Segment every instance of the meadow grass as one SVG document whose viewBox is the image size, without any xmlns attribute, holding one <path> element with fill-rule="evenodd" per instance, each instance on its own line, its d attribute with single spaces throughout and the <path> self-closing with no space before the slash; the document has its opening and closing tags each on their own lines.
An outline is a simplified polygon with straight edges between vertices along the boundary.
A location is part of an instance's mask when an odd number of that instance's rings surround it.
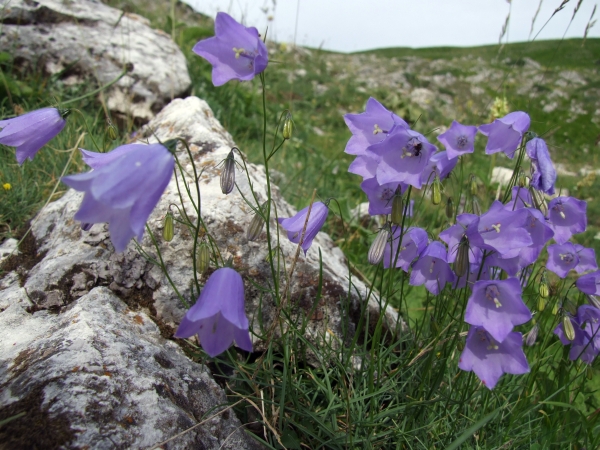
<svg viewBox="0 0 600 450">
<path fill-rule="evenodd" d="M 556 283 L 546 308 L 535 317 L 541 328 L 537 344 L 526 350 L 532 373 L 518 377 L 506 375 L 494 391 L 486 390 L 473 374 L 456 368 L 466 329 L 462 319 L 469 291 L 447 289 L 435 297 L 420 287 L 409 287 L 406 273 L 397 271 L 388 300 L 401 311 L 412 331 L 399 338 L 385 331 L 380 322 L 370 329 L 368 317 L 360 317 L 354 341 L 340 351 L 325 344 L 317 348 L 303 337 L 302 328 L 291 327 L 263 354 L 244 359 L 233 349 L 212 361 L 194 347 L 186 349 L 193 358 L 207 363 L 233 402 L 244 399 L 235 412 L 259 440 L 271 448 L 397 448 L 401 449 L 506 448 L 597 448 L 600 441 L 597 363 L 591 367 L 568 360 L 568 352 L 551 333 L 559 318 L 552 313 L 553 306 L 562 300 Z M 554 160 L 575 172 L 585 166 L 598 167 L 597 128 L 592 122 L 600 89 L 597 60 L 600 39 L 588 39 L 583 49 L 579 39 L 506 45 L 471 48 L 384 49 L 353 55 L 338 55 L 316 49 L 295 49 L 271 44 L 271 63 L 266 74 L 268 133 L 272 138 L 281 112 L 290 109 L 295 123 L 293 137 L 272 160 L 273 178 L 288 201 L 300 208 L 306 206 L 315 187 L 320 198 L 335 198 L 326 229 L 347 256 L 353 274 L 384 293 L 386 272 L 366 262 L 366 250 L 375 237 L 377 222 L 356 217 L 351 210 L 366 199 L 359 186 L 359 177 L 346 172 L 352 157 L 342 152 L 350 135 L 342 118 L 343 113 L 363 111 L 366 100 L 372 95 L 402 116 L 433 142 L 440 128 L 451 122 L 443 105 L 425 105 L 394 94 L 384 82 L 370 87 L 355 71 L 366 63 L 409 65 L 419 71 L 404 73 L 409 85 L 456 99 L 452 108 L 462 122 L 480 124 L 488 122 L 490 99 L 505 96 L 512 110 L 528 110 L 537 131 L 548 139 Z M 116 141 L 108 140 L 106 112 L 100 101 L 86 100 L 72 106 L 83 113 L 69 119 L 68 128 L 37 155 L 34 161 L 17 167 L 12 148 L 0 147 L 0 184 L 10 183 L 11 190 L 1 190 L 0 232 L 3 237 L 17 236 L 37 209 L 47 201 L 75 146 L 107 150 L 126 140 L 134 125 L 125 118 Z M 217 89 L 212 85 L 209 65 L 190 52 L 196 40 L 212 35 L 211 22 L 189 14 L 184 7 L 175 16 L 146 10 L 154 25 L 173 35 L 188 59 L 193 94 L 205 99 L 250 161 L 262 163 L 262 94 L 258 83 L 229 83 Z M 65 86 L 58 77 L 46 77 L 38 71 L 16 68 L 9 55 L 0 59 L 5 88 L 0 104 L 2 117 L 38 108 L 79 96 L 82 88 Z M 463 197 L 471 172 L 478 178 L 477 195 L 484 211 L 496 196 L 496 186 L 490 183 L 491 159 L 483 154 L 483 140 L 478 140 L 475 154 L 460 162 L 455 176 L 445 183 L 445 196 Z M 599 179 L 559 176 L 559 186 L 588 201 L 588 231 L 576 238 L 579 243 L 600 250 L 599 241 L 593 238 L 600 230 L 600 203 L 594 194 L 600 188 Z M 415 192 L 415 216 L 411 220 L 435 236 L 448 225 L 443 206 L 432 206 L 427 191 Z M 578 73 L 586 84 L 559 86 L 569 94 L 555 109 L 547 108 L 549 96 L 566 70 Z M 535 97 L 519 93 L 519 74 L 532 65 L 536 61 Z M 478 74 L 481 63 L 502 74 L 501 79 L 483 77 L 477 85 L 485 94 L 472 92 L 468 78 Z M 530 283 L 523 292 L 524 301 L 534 310 L 538 300 L 537 286 Z M 436 86 L 434 76 L 450 74 L 456 81 L 449 86 Z M 85 170 L 77 151 L 67 172 Z M 575 101 L 586 113 L 572 115 L 565 109 Z M 509 167 L 513 162 L 499 156 L 495 163 Z M 572 295 L 572 302 L 584 302 L 583 295 Z M 523 324 L 516 330 L 526 332 L 532 327 Z M 448 65 L 441 67 L 430 63 L 442 60 Z M 534 266 L 534 274 L 542 267 L 543 261 Z M 61 185 L 52 200 L 66 189 Z"/>
</svg>

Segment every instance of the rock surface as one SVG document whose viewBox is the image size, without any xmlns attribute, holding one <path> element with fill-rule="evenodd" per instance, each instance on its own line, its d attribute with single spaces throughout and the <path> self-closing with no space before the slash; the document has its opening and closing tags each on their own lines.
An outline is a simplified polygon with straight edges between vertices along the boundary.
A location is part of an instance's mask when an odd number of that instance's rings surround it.
<svg viewBox="0 0 600 450">
<path fill-rule="evenodd" d="M 146 446 L 146 428 L 152 428 L 154 441 L 174 435 L 200 420 L 206 409 L 190 405 L 208 405 L 225 398 L 211 384 L 205 367 L 187 360 L 176 345 L 158 336 L 170 338 L 186 310 L 160 269 L 141 256 L 132 242 L 123 254 L 114 254 L 106 225 L 97 223 L 86 233 L 73 218 L 83 196 L 72 190 L 43 209 L 32 223 L 32 235 L 22 243 L 20 254 L 9 257 L 2 266 L 7 273 L 0 282 L 1 297 L 0 314 L 0 411 L 17 412 L 30 396 L 35 395 L 33 408 L 48 429 L 64 434 L 64 442 L 98 448 L 107 433 L 118 448 Z M 277 315 L 276 305 L 267 288 L 272 279 L 267 257 L 266 232 L 256 242 L 248 242 L 245 231 L 254 214 L 241 195 L 251 200 L 250 185 L 245 173 L 237 170 L 237 189 L 227 196 L 221 193 L 219 178 L 221 163 L 235 144 L 205 102 L 195 97 L 174 100 L 140 132 L 140 138 L 167 140 L 178 136 L 188 141 L 196 167 L 200 170 L 201 216 L 224 261 L 233 257 L 233 266 L 243 277 L 246 290 L 246 312 L 250 320 L 255 351 L 266 349 L 265 334 Z M 342 253 L 325 233 L 319 233 L 305 258 L 301 253 L 292 280 L 289 298 L 292 314 L 287 326 L 306 324 L 305 337 L 317 345 L 339 348 L 352 337 L 360 314 L 366 311 L 371 326 L 380 318 L 380 304 L 361 281 L 351 276 Z M 171 278 L 187 302 L 193 303 L 192 237 L 187 229 L 176 224 L 176 237 L 169 243 L 162 241 L 163 218 L 170 204 L 180 204 L 174 176 L 148 222 Z M 239 431 L 224 441 L 234 423 L 232 418 L 211 429 L 202 428 L 185 439 L 206 439 L 205 448 L 229 448 L 230 443 L 245 449 L 251 444 Z M 266 199 L 265 167 L 248 164 L 248 175 L 260 204 Z M 281 262 L 288 272 L 297 249 L 280 230 Z M 185 182 L 179 177 L 179 186 L 189 185 L 196 201 L 193 171 L 186 152 L 178 149 L 178 158 L 186 174 Z M 296 211 L 282 199 L 276 186 L 272 195 L 279 217 L 290 217 Z M 399 332 L 403 324 L 395 311 L 388 308 L 383 318 L 388 329 Z M 147 232 L 140 246 L 153 259 L 158 255 Z M 193 222 L 197 217 L 188 197 L 184 197 L 185 208 Z M 173 368 L 161 366 L 155 354 L 172 362 Z M 195 388 L 200 379 L 216 391 Z M 201 448 L 185 442 L 179 448 Z M 71 394 L 56 393 L 66 386 Z M 170 421 L 160 419 L 171 410 Z M 319 258 L 322 262 L 322 280 L 319 275 Z M 100 403 L 95 389 L 103 392 Z M 273 216 L 270 227 L 278 229 Z M 286 284 L 283 270 L 280 282 Z M 153 402 L 161 407 L 147 408 Z M 278 243 L 274 232 L 273 245 Z M 199 275 L 202 284 L 207 278 Z"/>
<path fill-rule="evenodd" d="M 60 74 L 65 84 L 80 83 L 90 78 L 102 85 L 111 81 L 119 75 L 127 64 L 133 64 L 133 69 L 106 91 L 107 106 L 111 110 L 146 122 L 168 102 L 186 91 L 191 83 L 184 55 L 170 37 L 161 31 L 150 28 L 148 20 L 138 15 L 126 13 L 93 0 L 36 0 L 0 0 L 0 20 L 2 24 L 0 35 L 0 49 L 10 52 L 18 62 L 41 68 L 51 74 Z"/>
</svg>

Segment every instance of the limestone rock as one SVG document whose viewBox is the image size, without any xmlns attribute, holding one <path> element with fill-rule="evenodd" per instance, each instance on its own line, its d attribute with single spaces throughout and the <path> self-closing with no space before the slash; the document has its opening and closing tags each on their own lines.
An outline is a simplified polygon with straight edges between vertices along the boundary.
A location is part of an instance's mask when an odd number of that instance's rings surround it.
<svg viewBox="0 0 600 450">
<path fill-rule="evenodd" d="M 81 83 L 90 78 L 103 85 L 117 77 L 128 63 L 134 66 L 132 70 L 105 92 L 108 108 L 118 113 L 131 115 L 136 119 L 146 122 L 168 102 L 186 91 L 191 83 L 184 55 L 170 37 L 161 31 L 152 29 L 145 18 L 109 7 L 96 0 L 0 0 L 0 18 L 2 25 L 0 36 L 0 49 L 10 52 L 19 63 L 25 61 L 30 65 L 43 68 L 50 74 L 62 73 L 62 79 L 67 84 Z"/>
</svg>

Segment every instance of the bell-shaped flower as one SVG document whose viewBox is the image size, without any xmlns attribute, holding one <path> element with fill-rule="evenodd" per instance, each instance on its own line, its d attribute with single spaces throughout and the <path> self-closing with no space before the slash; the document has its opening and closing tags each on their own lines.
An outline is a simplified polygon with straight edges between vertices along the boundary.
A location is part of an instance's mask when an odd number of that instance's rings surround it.
<svg viewBox="0 0 600 450">
<path fill-rule="evenodd" d="M 468 300 L 465 315 L 465 321 L 471 325 L 484 327 L 496 341 L 503 342 L 512 331 L 515 326 L 528 322 L 532 316 L 530 311 L 522 300 L 522 289 L 518 279 L 514 278 L 510 278 L 503 280 L 476 281 L 472 289 L 472 293 Z"/>
<path fill-rule="evenodd" d="M 453 120 L 451 127 L 445 132 L 439 135 L 437 138 L 445 147 L 447 152 L 447 156 L 451 161 L 461 155 L 474 152 L 474 142 L 477 131 L 477 127 L 473 126 L 463 125 Z"/>
<path fill-rule="evenodd" d="M 480 220 L 472 222 L 468 227 L 466 233 L 470 242 L 477 247 L 484 249 L 495 250 L 504 258 L 511 258 L 518 255 L 522 248 L 531 245 L 533 241 L 525 227 L 529 214 L 523 210 L 507 211 L 499 201 L 494 201 L 489 210 L 478 219 Z"/>
<path fill-rule="evenodd" d="M 410 228 L 403 233 L 401 244 L 400 239 L 401 227 L 397 226 L 392 228 L 392 239 L 386 246 L 383 260 L 384 268 L 389 268 L 394 266 L 402 268 L 407 273 L 411 264 L 421 253 L 427 247 L 428 241 L 428 236 L 426 231 L 420 228 Z"/>
<path fill-rule="evenodd" d="M 215 36 L 198 42 L 193 48 L 193 52 L 204 58 L 213 66 L 212 75 L 212 81 L 215 86 L 220 86 L 233 79 L 244 81 L 251 80 L 258 74 L 264 71 L 268 63 L 268 51 L 256 28 L 243 26 L 225 12 L 218 12 L 215 21 Z"/>
<path fill-rule="evenodd" d="M 304 251 L 305 255 L 312 244 L 313 240 L 324 224 L 328 214 L 328 207 L 321 202 L 315 202 L 312 206 L 309 218 L 307 224 L 306 221 L 309 207 L 304 208 L 294 216 L 290 218 L 279 218 L 278 220 L 281 226 L 287 231 L 288 239 L 293 243 L 298 244 L 302 238 L 304 228 L 306 222 L 306 228 L 301 246 Z"/>
<path fill-rule="evenodd" d="M 576 282 L 577 288 L 582 292 L 589 295 L 600 295 L 600 270 L 581 276 Z"/>
<path fill-rule="evenodd" d="M 93 152 L 84 153 L 84 157 L 94 169 L 89 172 L 62 177 L 63 182 L 74 189 L 85 193 L 82 203 L 74 218 L 87 224 L 108 222 L 112 242 L 117 252 L 124 251 L 130 239 L 135 236 L 141 241 L 146 222 L 169 182 L 173 172 L 175 162 L 172 154 L 161 144 L 144 145 L 140 144 L 132 144 L 118 148 L 107 154 L 97 154 L 94 158 L 89 154 Z M 113 152 L 120 156 L 114 158 Z"/>
<path fill-rule="evenodd" d="M 462 239 L 466 236 L 466 230 L 471 223 L 478 223 L 479 217 L 473 214 L 464 213 L 456 216 L 456 221 L 457 223 L 442 231 L 439 235 L 440 240 L 446 243 L 448 247 L 448 262 L 450 263 L 455 262 L 461 245 L 468 245 L 468 259 L 471 264 L 480 264 L 484 252 L 479 248 L 474 246 L 470 241 Z"/>
<path fill-rule="evenodd" d="M 540 190 L 549 195 L 554 194 L 556 188 L 554 188 L 557 176 L 556 171 L 553 164 L 546 144 L 544 140 L 540 138 L 535 138 L 526 143 L 526 152 L 530 159 L 531 159 L 534 171 L 533 172 L 530 184 L 533 188 Z"/>
<path fill-rule="evenodd" d="M 598 268 L 596 261 L 594 248 L 586 248 L 580 245 L 567 242 L 564 244 L 556 244 L 548 246 L 548 260 L 546 266 L 549 270 L 553 272 L 562 278 L 566 277 L 570 270 L 574 269 L 578 273 L 582 273 L 591 270 L 597 270 Z"/>
<path fill-rule="evenodd" d="M 532 208 L 534 205 L 529 189 L 517 186 L 513 186 L 511 193 L 511 200 L 505 205 L 505 209 L 512 211 L 513 210 L 525 208 Z"/>
<path fill-rule="evenodd" d="M 434 180 L 436 176 L 440 180 L 446 179 L 458 162 L 458 159 L 448 159 L 446 150 L 441 152 L 438 152 L 432 155 L 427 165 L 421 175 L 421 181 L 423 185 L 431 184 Z"/>
<path fill-rule="evenodd" d="M 367 102 L 365 112 L 358 114 L 345 114 L 344 119 L 352 135 L 346 146 L 345 152 L 354 155 L 362 155 L 369 146 L 380 142 L 386 139 L 389 133 L 396 127 L 408 129 L 408 125 L 403 119 L 389 111 L 379 102 L 375 99 L 371 97 Z"/>
<path fill-rule="evenodd" d="M 574 333 L 574 339 L 570 341 L 565 332 L 563 320 L 555 329 L 554 332 L 559 338 L 563 345 L 571 345 L 569 356 L 570 360 L 575 360 L 579 358 L 587 364 L 591 364 L 594 360 L 600 351 L 600 310 L 590 305 L 583 305 L 578 308 L 577 317 L 567 316 L 566 320 L 570 320 Z"/>
<path fill-rule="evenodd" d="M 501 342 L 497 342 L 483 327 L 471 326 L 468 333 L 465 347 L 459 359 L 459 368 L 466 371 L 473 371 L 488 389 L 493 389 L 502 375 L 506 373 L 515 375 L 524 374 L 530 371 L 528 363 L 522 348 L 523 343 L 522 334 L 517 332 L 512 332 Z"/>
<path fill-rule="evenodd" d="M 563 244 L 569 240 L 571 236 L 585 231 L 587 224 L 587 218 L 586 214 L 587 202 L 571 197 L 560 196 L 555 198 L 548 203 L 548 213 L 549 223 L 554 231 L 554 238 L 558 244 Z"/>
<path fill-rule="evenodd" d="M 427 247 L 420 255 L 418 259 L 413 265 L 410 277 L 409 284 L 413 286 L 424 285 L 428 291 L 435 295 L 439 294 L 448 282 L 454 282 L 456 278 L 447 261 L 447 252 L 445 247 L 441 242 L 433 241 Z"/>
<path fill-rule="evenodd" d="M 368 147 L 370 151 L 378 155 L 381 159 L 377 168 L 377 181 L 381 184 L 396 182 L 401 182 L 409 184 L 418 189 L 422 186 L 421 176 L 427 165 L 431 157 L 436 150 L 435 146 L 429 143 L 425 137 L 419 133 L 409 129 L 397 127 L 388 137 L 385 141 Z"/>
<path fill-rule="evenodd" d="M 391 213 L 392 207 L 392 200 L 398 188 L 401 194 L 406 191 L 407 187 L 404 183 L 391 183 L 380 185 L 374 177 L 365 181 L 361 184 L 361 188 L 367 195 L 369 202 L 369 215 L 386 215 Z"/>
<path fill-rule="evenodd" d="M 359 175 L 365 180 L 371 179 L 376 177 L 377 168 L 379 163 L 380 157 L 371 152 L 367 151 L 366 150 L 365 154 L 357 156 L 354 160 L 349 167 L 348 172 Z"/>
<path fill-rule="evenodd" d="M 69 115 L 69 110 L 61 110 L 49 107 L 33 111 L 10 119 L 0 120 L 0 143 L 7 146 L 16 147 L 16 158 L 19 165 L 22 165 L 24 161 L 28 158 L 32 160 L 37 152 L 60 132 L 64 127 L 66 123 L 65 119 Z"/>
<path fill-rule="evenodd" d="M 225 267 L 217 270 L 209 277 L 196 303 L 190 308 L 181 322 L 174 336 L 178 338 L 187 338 L 197 334 L 201 346 L 208 355 L 215 357 L 229 348 L 233 342 L 239 347 L 247 352 L 252 352 L 252 343 L 249 333 L 249 323 L 245 313 L 244 302 L 244 284 L 241 276 L 232 268 Z"/>
<path fill-rule="evenodd" d="M 530 123 L 530 119 L 529 115 L 521 111 L 516 111 L 508 114 L 502 118 L 496 119 L 493 123 L 479 126 L 478 131 L 489 138 L 485 150 L 487 155 L 499 152 L 504 152 L 508 157 L 512 159 L 516 150 L 518 147 L 524 133 L 529 129 Z"/>
</svg>

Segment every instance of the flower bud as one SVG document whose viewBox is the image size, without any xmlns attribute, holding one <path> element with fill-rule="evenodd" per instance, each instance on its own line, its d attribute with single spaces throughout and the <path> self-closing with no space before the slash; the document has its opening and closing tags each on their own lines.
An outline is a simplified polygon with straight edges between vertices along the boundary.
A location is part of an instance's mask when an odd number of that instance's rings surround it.
<svg viewBox="0 0 600 450">
<path fill-rule="evenodd" d="M 525 340 L 525 344 L 528 346 L 533 346 L 535 343 L 538 335 L 539 329 L 539 324 L 536 323 L 533 328 L 529 331 Z"/>
<path fill-rule="evenodd" d="M 172 240 L 174 236 L 174 218 L 173 214 L 169 208 L 169 210 L 165 217 L 163 231 L 163 239 L 167 242 L 173 241 Z"/>
<path fill-rule="evenodd" d="M 453 220 L 454 218 L 454 208 L 453 201 L 451 197 L 448 197 L 447 199 L 445 211 L 446 216 L 449 220 Z"/>
<path fill-rule="evenodd" d="M 464 348 L 464 342 L 460 341 L 457 344 L 457 349 L 462 352 Z"/>
<path fill-rule="evenodd" d="M 210 250 L 208 244 L 204 241 L 202 241 L 197 249 L 196 256 L 196 271 L 199 273 L 204 273 L 210 264 Z"/>
<path fill-rule="evenodd" d="M 289 140 L 292 136 L 293 132 L 293 123 L 291 113 L 288 112 L 286 115 L 283 126 L 282 135 L 285 140 Z"/>
<path fill-rule="evenodd" d="M 462 277 L 468 274 L 469 266 L 469 243 L 468 239 L 465 234 L 461 239 L 458 245 L 456 261 L 454 263 L 454 271 L 458 277 Z"/>
<path fill-rule="evenodd" d="M 431 188 L 431 200 L 434 205 L 438 205 L 440 204 L 442 200 L 441 193 L 442 190 L 441 183 L 437 177 L 436 177 L 433 182 Z"/>
<path fill-rule="evenodd" d="M 235 185 L 235 164 L 233 148 L 228 155 L 224 163 L 224 167 L 221 173 L 220 182 L 222 192 L 227 195 L 227 194 L 231 193 Z"/>
<path fill-rule="evenodd" d="M 264 221 L 262 216 L 257 212 L 254 216 L 247 230 L 247 238 L 249 241 L 253 241 L 257 239 L 260 235 L 262 231 L 264 225 Z M 263 204 L 260 208 L 261 212 L 265 211 L 268 201 L 263 203 Z"/>
<path fill-rule="evenodd" d="M 547 282 L 543 277 L 542 279 L 539 286 L 539 294 L 541 298 L 546 299 L 549 297 L 549 287 Z"/>
<path fill-rule="evenodd" d="M 403 199 L 399 192 L 399 187 L 396 191 L 396 193 L 392 199 L 391 223 L 395 225 L 399 225 L 402 223 L 402 219 L 404 211 Z"/>
<path fill-rule="evenodd" d="M 538 299 L 538 301 L 537 308 L 539 312 L 542 312 L 544 310 L 547 303 L 546 297 L 544 297 L 540 295 Z"/>
<path fill-rule="evenodd" d="M 376 238 L 372 244 L 369 250 L 368 255 L 368 260 L 370 264 L 374 265 L 379 264 L 382 260 L 384 255 L 384 251 L 387 243 L 390 237 L 390 231 L 385 225 L 379 232 Z"/>
<path fill-rule="evenodd" d="M 107 133 L 109 138 L 113 141 L 117 139 L 118 135 L 117 129 L 114 124 L 113 124 L 109 118 L 107 118 Z"/>
<path fill-rule="evenodd" d="M 575 338 L 575 331 L 573 325 L 569 316 L 565 315 L 564 317 L 563 315 L 563 328 L 565 336 L 569 341 L 573 341 Z"/>
<path fill-rule="evenodd" d="M 470 191 L 471 195 L 476 195 L 478 191 L 478 186 L 475 175 L 471 175 L 470 182 Z"/>
<path fill-rule="evenodd" d="M 599 309 L 600 309 L 600 301 L 596 296 L 592 295 L 587 295 L 587 297 L 590 303 L 595 307 Z"/>
<path fill-rule="evenodd" d="M 559 309 L 559 305 L 558 302 L 555 302 L 552 309 L 552 315 L 556 315 L 557 314 Z"/>
</svg>

